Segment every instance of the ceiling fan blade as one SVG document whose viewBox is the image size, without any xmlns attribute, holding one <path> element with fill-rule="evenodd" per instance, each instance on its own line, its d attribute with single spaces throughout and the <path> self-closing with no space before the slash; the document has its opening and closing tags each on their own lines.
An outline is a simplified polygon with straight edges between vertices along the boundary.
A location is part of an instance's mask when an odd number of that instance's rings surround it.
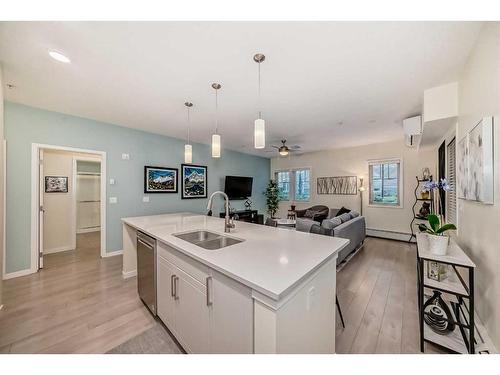
<svg viewBox="0 0 500 375">
<path fill-rule="evenodd" d="M 291 145 L 293 146 L 289 146 L 288 145 L 289 149 L 293 150 L 297 150 L 301 148 L 301 146 L 299 145 Z"/>
</svg>

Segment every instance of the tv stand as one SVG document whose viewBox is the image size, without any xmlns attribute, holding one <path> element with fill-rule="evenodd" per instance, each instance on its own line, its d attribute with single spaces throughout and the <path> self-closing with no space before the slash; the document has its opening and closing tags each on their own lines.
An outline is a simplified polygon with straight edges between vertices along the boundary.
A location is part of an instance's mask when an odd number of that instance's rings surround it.
<svg viewBox="0 0 500 375">
<path fill-rule="evenodd" d="M 235 214 L 236 215 L 238 216 L 238 220 L 257 224 L 263 224 L 263 222 L 264 218 L 262 214 L 259 214 L 257 210 L 235 210 L 231 212 L 230 213 L 230 217 L 233 218 Z M 226 213 L 222 212 L 219 214 L 220 218 L 224 218 Z"/>
</svg>

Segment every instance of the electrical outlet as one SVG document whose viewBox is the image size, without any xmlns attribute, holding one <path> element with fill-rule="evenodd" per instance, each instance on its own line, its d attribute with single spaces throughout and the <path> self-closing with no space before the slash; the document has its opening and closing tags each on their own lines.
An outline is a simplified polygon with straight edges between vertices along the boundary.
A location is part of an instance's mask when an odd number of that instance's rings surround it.
<svg viewBox="0 0 500 375">
<path fill-rule="evenodd" d="M 122 160 L 128 160 L 130 159 L 130 155 L 127 153 L 122 153 Z"/>
<path fill-rule="evenodd" d="M 149 200 L 149 196 L 143 196 L 142 202 L 143 201 L 145 203 L 147 203 L 151 200 Z"/>
<path fill-rule="evenodd" d="M 109 203 L 112 204 L 116 204 L 117 202 L 117 197 L 110 197 L 109 199 Z"/>
</svg>

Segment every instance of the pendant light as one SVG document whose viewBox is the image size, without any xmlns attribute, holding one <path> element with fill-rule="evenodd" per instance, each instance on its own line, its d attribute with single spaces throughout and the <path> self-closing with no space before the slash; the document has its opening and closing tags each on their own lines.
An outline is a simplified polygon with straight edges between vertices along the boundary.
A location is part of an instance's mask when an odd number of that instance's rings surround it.
<svg viewBox="0 0 500 375">
<path fill-rule="evenodd" d="M 187 110 L 187 142 L 184 147 L 184 161 L 187 165 L 188 164 L 192 163 L 192 146 L 190 143 L 190 108 L 194 105 L 190 102 L 185 102 L 184 105 L 186 106 Z"/>
<path fill-rule="evenodd" d="M 212 157 L 215 158 L 220 158 L 221 154 L 221 138 L 219 134 L 218 133 L 218 91 L 221 87 L 222 86 L 218 83 L 214 83 L 213 82 L 212 87 L 215 91 L 215 132 L 212 136 Z"/>
<path fill-rule="evenodd" d="M 258 119 L 255 120 L 254 127 L 254 148 L 259 149 L 265 148 L 265 122 L 262 118 L 261 111 L 261 107 L 260 94 L 261 90 L 260 69 L 260 65 L 265 59 L 265 55 L 259 53 L 253 56 L 253 60 L 258 63 L 258 104 L 259 110 L 258 115 Z"/>
</svg>

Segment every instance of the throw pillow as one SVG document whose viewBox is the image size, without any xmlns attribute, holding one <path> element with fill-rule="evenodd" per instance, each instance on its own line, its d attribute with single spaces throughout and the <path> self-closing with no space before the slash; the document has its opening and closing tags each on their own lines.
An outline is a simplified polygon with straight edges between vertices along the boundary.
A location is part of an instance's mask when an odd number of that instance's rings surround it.
<svg viewBox="0 0 500 375">
<path fill-rule="evenodd" d="M 351 210 L 348 209 L 343 206 L 342 206 L 339 210 L 336 215 L 336 217 L 343 215 L 341 214 L 349 213 Z"/>
<path fill-rule="evenodd" d="M 310 218 L 313 219 L 317 212 L 313 210 L 308 210 L 310 209 L 306 210 L 305 214 L 304 215 L 305 218 Z"/>
<path fill-rule="evenodd" d="M 334 217 L 336 218 L 326 219 L 322 221 L 321 227 L 326 230 L 331 230 L 343 223 L 339 217 Z"/>
<path fill-rule="evenodd" d="M 359 216 L 359 213 L 355 211 L 351 211 L 350 213 L 351 217 L 351 219 L 355 218 Z"/>
<path fill-rule="evenodd" d="M 342 222 L 343 223 L 348 221 L 351 220 L 351 216 L 350 213 L 345 213 L 339 216 L 336 217 L 339 218 Z"/>
</svg>

